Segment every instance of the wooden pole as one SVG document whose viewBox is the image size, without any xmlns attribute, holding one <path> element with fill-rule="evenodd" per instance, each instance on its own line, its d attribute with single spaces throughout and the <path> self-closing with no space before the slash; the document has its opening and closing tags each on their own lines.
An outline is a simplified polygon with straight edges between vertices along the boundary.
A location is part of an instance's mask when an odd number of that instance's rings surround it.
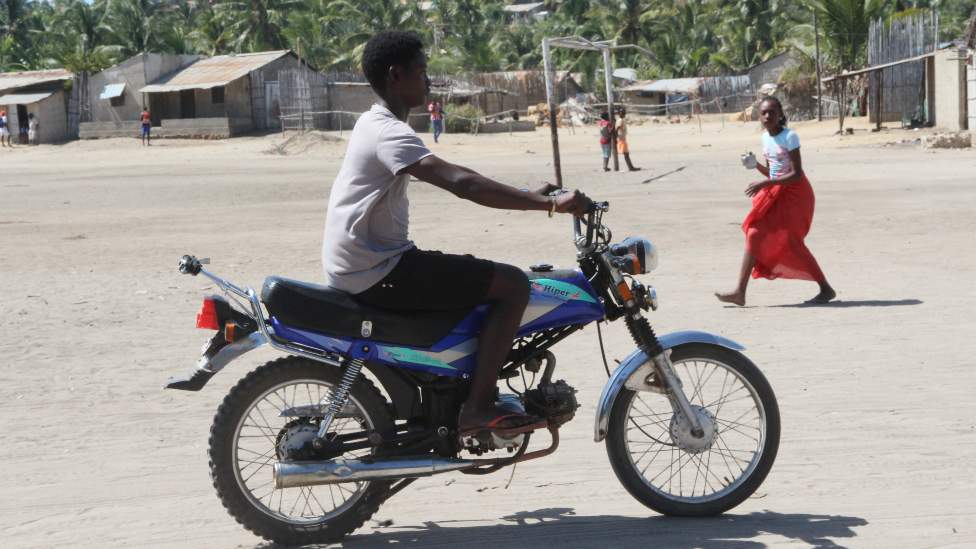
<svg viewBox="0 0 976 549">
<path fill-rule="evenodd" d="M 551 55 L 549 38 L 543 38 L 542 42 L 544 62 L 544 71 L 548 105 L 551 137 L 553 152 L 553 162 L 556 181 L 556 186 L 562 188 L 562 182 L 557 130 L 555 96 L 553 82 Z"/>
<path fill-rule="evenodd" d="M 299 129 L 300 133 L 304 133 L 304 102 L 301 96 L 301 69 L 302 65 L 301 54 L 301 40 L 300 36 L 297 40 L 298 60 L 298 74 L 297 83 L 300 96 L 299 99 L 300 112 L 299 125 Z"/>
<path fill-rule="evenodd" d="M 613 100 L 612 81 L 612 63 L 609 49 L 602 49 L 603 57 L 605 68 L 605 82 L 607 94 L 607 101 L 611 134 L 611 151 L 613 163 L 613 171 L 619 171 L 619 161 L 616 143 L 616 136 L 614 131 L 615 125 L 615 117 Z"/>
<path fill-rule="evenodd" d="M 813 17 L 815 38 L 815 58 L 817 78 L 817 97 L 818 101 L 817 116 L 818 123 L 823 120 L 822 95 L 821 70 L 820 57 L 819 38 L 817 12 L 818 10 L 814 9 Z"/>
</svg>

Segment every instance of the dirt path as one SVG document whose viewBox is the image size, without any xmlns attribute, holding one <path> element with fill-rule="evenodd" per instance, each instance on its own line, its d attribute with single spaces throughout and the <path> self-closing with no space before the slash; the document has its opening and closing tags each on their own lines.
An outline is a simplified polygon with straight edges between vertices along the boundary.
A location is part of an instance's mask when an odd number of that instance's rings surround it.
<svg viewBox="0 0 976 549">
<path fill-rule="evenodd" d="M 778 462 L 757 495 L 723 518 L 679 521 L 653 514 L 630 497 L 613 477 L 603 445 L 592 443 L 594 406 L 605 381 L 595 330 L 587 329 L 558 347 L 562 377 L 578 388 L 582 407 L 553 457 L 520 465 L 507 491 L 508 471 L 487 477 L 449 475 L 420 480 L 385 505 L 372 523 L 347 539 L 347 546 L 492 547 L 512 543 L 537 547 L 621 547 L 717 548 L 806 547 L 976 547 L 976 426 L 976 339 L 973 238 L 976 232 L 975 152 L 878 146 L 918 135 L 907 131 L 834 138 L 835 122 L 795 124 L 803 144 L 804 166 L 818 196 L 817 214 L 808 243 L 840 297 L 828 307 L 801 307 L 817 290 L 812 282 L 753 282 L 747 308 L 723 307 L 710 293 L 733 286 L 744 242 L 739 225 L 750 207 L 741 192 L 752 176 L 737 164 L 743 147 L 759 150 L 757 127 L 709 120 L 703 125 L 635 126 L 629 143 L 641 172 L 603 174 L 595 129 L 560 134 L 566 183 L 612 204 L 605 221 L 619 239 L 634 234 L 652 239 L 663 253 L 659 269 L 646 278 L 659 292 L 662 308 L 650 318 L 660 334 L 689 328 L 717 332 L 742 343 L 773 384 L 784 419 Z M 245 372 L 277 355 L 264 348 L 231 365 L 199 393 L 163 392 L 165 379 L 190 369 L 207 334 L 193 327 L 208 281 L 177 274 L 177 259 L 186 252 L 212 258 L 212 270 L 241 285 L 258 286 L 268 274 L 321 282 L 320 249 L 330 185 L 341 164 L 345 144 L 323 142 L 292 157 L 264 153 L 282 140 L 276 136 L 211 142 L 159 141 L 149 150 L 134 140 L 112 140 L 0 151 L 0 273 L 5 297 L 0 302 L 0 424 L 4 425 L 0 472 L 0 538 L 6 548 L 87 547 L 230 548 L 262 545 L 224 512 L 209 483 L 206 450 L 209 425 L 220 400 Z M 412 235 L 420 247 L 470 253 L 520 265 L 543 262 L 571 268 L 574 256 L 569 219 L 483 209 L 419 182 L 411 185 Z M 551 177 L 548 133 L 444 137 L 434 152 L 516 186 Z M 624 358 L 634 347 L 621 324 L 605 331 L 610 358 Z"/>
</svg>

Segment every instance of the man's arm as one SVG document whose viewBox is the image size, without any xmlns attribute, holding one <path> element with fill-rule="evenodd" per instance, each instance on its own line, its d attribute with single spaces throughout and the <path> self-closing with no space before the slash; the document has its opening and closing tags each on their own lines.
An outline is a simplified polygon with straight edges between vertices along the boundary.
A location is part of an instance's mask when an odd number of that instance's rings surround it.
<svg viewBox="0 0 976 549">
<path fill-rule="evenodd" d="M 528 210 L 551 211 L 553 198 L 539 192 L 526 192 L 494 181 L 468 169 L 453 165 L 435 156 L 431 155 L 407 167 L 403 171 L 414 177 L 452 193 L 456 196 L 487 207 L 511 210 Z M 589 208 L 589 201 L 577 191 L 571 191 L 556 197 L 556 212 L 563 213 L 572 212 L 577 215 L 582 215 Z"/>
</svg>

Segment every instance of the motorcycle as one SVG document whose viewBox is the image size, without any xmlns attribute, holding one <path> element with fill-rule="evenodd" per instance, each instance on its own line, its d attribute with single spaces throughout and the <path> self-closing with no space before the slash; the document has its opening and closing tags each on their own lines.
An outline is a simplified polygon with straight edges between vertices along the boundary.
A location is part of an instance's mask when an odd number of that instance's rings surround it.
<svg viewBox="0 0 976 549">
<path fill-rule="evenodd" d="M 552 347 L 590 324 L 623 319 L 637 347 L 613 372 L 604 364 L 610 377 L 597 404 L 594 440 L 605 441 L 611 467 L 627 491 L 648 508 L 668 516 L 709 517 L 733 509 L 756 491 L 773 466 L 780 438 L 780 412 L 770 384 L 738 343 L 714 334 L 690 330 L 657 336 L 642 313 L 658 309 L 656 290 L 634 278 L 658 267 L 657 248 L 645 238 L 628 238 L 615 245 L 602 219 L 610 204 L 596 201 L 583 218 L 573 217 L 578 269 L 555 269 L 550 265 L 534 265 L 527 273 L 532 291 L 518 334 L 500 376 L 512 393 L 495 391 L 498 407 L 547 420 L 550 446 L 527 452 L 533 433 L 501 436 L 487 429 L 462 437 L 456 426 L 475 366 L 479 330 L 490 305 L 446 311 L 391 311 L 374 308 L 338 290 L 273 276 L 266 279 L 260 297 L 252 287 L 242 289 L 203 268 L 208 261 L 185 255 L 178 266 L 183 274 L 208 276 L 225 294 L 206 297 L 196 327 L 215 330 L 194 370 L 165 387 L 197 392 L 232 360 L 266 344 L 287 354 L 246 374 L 224 399 L 211 426 L 208 454 L 211 477 L 220 501 L 238 522 L 258 536 L 285 545 L 335 542 L 363 525 L 384 502 L 419 478 L 450 472 L 481 475 L 552 454 L 559 445 L 559 428 L 573 419 L 579 406 L 575 389 L 563 380 L 552 381 L 557 362 Z M 364 368 L 380 383 L 383 393 L 363 373 Z"/>
</svg>

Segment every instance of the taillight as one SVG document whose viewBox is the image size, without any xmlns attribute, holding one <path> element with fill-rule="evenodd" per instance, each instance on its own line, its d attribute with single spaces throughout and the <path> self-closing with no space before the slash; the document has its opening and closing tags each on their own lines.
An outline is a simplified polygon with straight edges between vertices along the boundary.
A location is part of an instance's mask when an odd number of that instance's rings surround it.
<svg viewBox="0 0 976 549">
<path fill-rule="evenodd" d="M 203 306 L 197 317 L 197 328 L 214 330 L 218 330 L 219 326 L 216 309 L 214 303 L 213 297 L 206 297 Z"/>
</svg>

